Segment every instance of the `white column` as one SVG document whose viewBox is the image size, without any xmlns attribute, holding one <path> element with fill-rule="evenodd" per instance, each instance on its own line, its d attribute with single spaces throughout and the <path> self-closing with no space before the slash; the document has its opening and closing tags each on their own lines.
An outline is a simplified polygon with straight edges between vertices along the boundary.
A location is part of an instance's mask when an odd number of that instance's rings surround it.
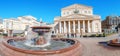
<svg viewBox="0 0 120 56">
<path fill-rule="evenodd" d="M 76 25 L 75 27 L 75 21 L 73 21 L 73 31 L 75 34 L 75 29 Z"/>
<path fill-rule="evenodd" d="M 90 23 L 88 19 L 88 32 L 90 32 Z"/>
<path fill-rule="evenodd" d="M 85 21 L 83 19 L 83 31 L 85 34 Z"/>
<path fill-rule="evenodd" d="M 94 25 L 94 21 L 92 21 L 92 32 L 94 32 L 95 28 L 94 27 L 95 23 Z"/>
<path fill-rule="evenodd" d="M 71 33 L 71 31 L 70 20 L 68 23 L 69 29 L 69 33 Z"/>
<path fill-rule="evenodd" d="M 62 26 L 61 28 L 61 22 L 59 22 L 59 33 L 63 32 L 61 30 Z"/>
<path fill-rule="evenodd" d="M 56 29 L 56 33 L 58 34 L 58 29 Z"/>
<path fill-rule="evenodd" d="M 76 30 L 75 31 L 76 28 L 75 21 L 73 21 L 73 28 L 74 38 L 76 35 L 75 36 Z"/>
<path fill-rule="evenodd" d="M 101 21 L 99 24 L 99 31 L 101 34 Z"/>
<path fill-rule="evenodd" d="M 80 33 L 80 21 L 78 21 L 78 33 Z"/>
<path fill-rule="evenodd" d="M 68 21 L 68 29 L 69 37 L 71 37 L 71 28 L 70 21 Z"/>
<path fill-rule="evenodd" d="M 66 26 L 66 21 L 64 21 L 64 33 L 67 33 Z"/>
<path fill-rule="evenodd" d="M 51 31 L 54 31 L 54 35 L 56 33 L 56 29 L 55 29 Z"/>
<path fill-rule="evenodd" d="M 60 25 L 62 26 L 61 33 L 64 33 L 64 30 L 62 24 Z"/>
</svg>

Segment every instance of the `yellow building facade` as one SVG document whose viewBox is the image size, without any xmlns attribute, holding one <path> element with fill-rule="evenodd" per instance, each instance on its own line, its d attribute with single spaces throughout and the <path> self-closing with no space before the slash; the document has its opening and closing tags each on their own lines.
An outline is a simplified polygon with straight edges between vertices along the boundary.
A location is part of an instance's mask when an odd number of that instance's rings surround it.
<svg viewBox="0 0 120 56">
<path fill-rule="evenodd" d="M 71 5 L 61 9 L 61 16 L 60 16 L 54 18 L 54 22 L 56 25 L 54 29 L 54 32 L 57 34 L 61 34 L 65 35 L 70 36 L 72 35 L 73 37 L 82 35 L 83 33 L 83 35 L 87 34 L 96 33 L 101 33 L 101 16 L 97 15 L 94 15 L 93 12 L 93 8 L 91 6 L 87 6 L 78 4 L 75 4 Z"/>
</svg>

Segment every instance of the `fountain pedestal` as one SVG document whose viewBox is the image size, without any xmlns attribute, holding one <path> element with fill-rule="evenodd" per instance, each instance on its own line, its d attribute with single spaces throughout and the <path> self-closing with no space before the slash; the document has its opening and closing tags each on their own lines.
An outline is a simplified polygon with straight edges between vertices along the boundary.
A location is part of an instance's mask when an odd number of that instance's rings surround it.
<svg viewBox="0 0 120 56">
<path fill-rule="evenodd" d="M 107 42 L 109 43 L 106 43 L 110 46 L 120 47 L 120 43 L 119 43 L 118 39 L 114 39 Z"/>
<path fill-rule="evenodd" d="M 46 44 L 46 42 L 44 38 L 42 37 L 44 36 L 40 36 L 38 40 L 36 41 L 36 45 L 41 45 Z"/>
<path fill-rule="evenodd" d="M 33 32 L 34 32 L 38 33 L 39 37 L 37 37 L 35 44 L 36 45 L 40 45 L 47 46 L 49 42 L 46 38 L 46 37 L 49 38 L 50 41 L 50 39 L 49 36 L 46 36 L 44 35 L 50 32 L 51 27 L 45 26 L 33 26 L 35 27 L 31 27 Z M 48 35 L 49 35 L 50 34 L 48 34 Z"/>
<path fill-rule="evenodd" d="M 114 39 L 109 41 L 108 45 L 120 47 L 120 26 L 119 24 L 118 31 L 118 38 Z"/>
</svg>

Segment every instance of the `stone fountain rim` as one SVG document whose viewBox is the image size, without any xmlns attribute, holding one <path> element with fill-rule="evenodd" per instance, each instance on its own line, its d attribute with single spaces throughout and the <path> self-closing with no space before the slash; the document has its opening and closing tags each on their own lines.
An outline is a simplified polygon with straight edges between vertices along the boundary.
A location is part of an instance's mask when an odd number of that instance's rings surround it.
<svg viewBox="0 0 120 56">
<path fill-rule="evenodd" d="M 112 41 L 117 39 L 114 39 L 107 42 L 107 44 L 111 46 L 115 46 L 120 47 L 120 42 L 119 44 L 116 40 L 115 42 Z"/>
<path fill-rule="evenodd" d="M 46 55 L 51 54 L 58 54 L 72 50 L 80 46 L 80 42 L 79 41 L 75 39 L 63 38 L 53 38 L 55 39 L 59 39 L 57 40 L 62 39 L 67 39 L 75 41 L 75 44 L 71 45 L 70 47 L 57 50 L 46 50 L 48 51 L 42 50 L 28 50 L 15 47 L 7 43 L 7 41 L 10 39 L 6 39 L 6 40 L 2 42 L 5 47 L 6 45 L 6 47 L 15 51 L 21 52 L 23 53 L 34 54 L 39 55 L 39 54 L 44 55 L 48 54 Z M 20 39 L 18 38 L 11 38 L 14 39 Z M 24 39 L 24 38 L 23 37 L 23 39 Z"/>
</svg>

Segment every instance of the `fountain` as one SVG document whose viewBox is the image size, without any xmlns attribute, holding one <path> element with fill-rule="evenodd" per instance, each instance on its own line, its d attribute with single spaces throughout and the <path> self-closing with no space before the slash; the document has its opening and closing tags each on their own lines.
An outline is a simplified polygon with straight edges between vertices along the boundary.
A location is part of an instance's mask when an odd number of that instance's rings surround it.
<svg viewBox="0 0 120 56">
<path fill-rule="evenodd" d="M 1 50 L 3 55 L 6 56 L 80 56 L 81 54 L 81 46 L 79 41 L 75 39 L 63 38 L 51 38 L 51 28 L 53 27 L 43 25 L 42 26 L 38 26 L 30 27 L 32 28 L 28 30 L 28 36 L 27 34 L 26 38 L 13 38 L 7 39 L 2 42 L 0 50 Z"/>
<path fill-rule="evenodd" d="M 113 46 L 120 47 L 120 28 L 118 28 L 118 37 L 115 39 L 108 41 L 108 45 Z"/>
<path fill-rule="evenodd" d="M 38 35 L 36 38 L 34 38 L 34 44 L 32 44 L 32 42 L 31 43 L 27 41 L 25 44 L 32 47 L 44 47 L 50 45 L 50 39 L 51 37 L 50 36 L 46 36 L 46 35 L 52 35 L 50 34 L 50 29 L 51 27 L 47 27 L 47 26 L 40 26 L 39 28 L 38 26 L 35 27 L 35 26 L 34 27 L 31 27 L 33 32 L 39 33 L 34 35 Z M 27 37 L 28 38 L 27 40 L 29 39 L 31 41 L 31 39 L 30 36 Z M 29 33 L 31 32 L 31 30 L 30 31 L 28 31 Z M 28 34 L 31 35 L 31 34 Z M 46 37 L 47 37 L 47 38 Z M 30 39 L 29 38 L 30 38 Z"/>
<path fill-rule="evenodd" d="M 98 43 L 106 46 L 116 47 L 120 47 L 120 24 L 117 26 L 118 30 L 118 37 L 115 39 L 113 39 L 108 41 L 100 42 Z"/>
</svg>

